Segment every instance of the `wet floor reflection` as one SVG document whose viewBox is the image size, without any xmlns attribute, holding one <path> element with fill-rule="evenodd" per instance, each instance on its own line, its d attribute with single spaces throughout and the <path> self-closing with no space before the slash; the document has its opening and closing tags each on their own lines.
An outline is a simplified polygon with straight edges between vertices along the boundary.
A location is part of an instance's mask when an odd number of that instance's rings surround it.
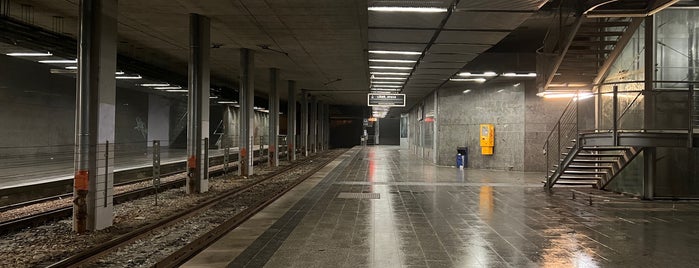
<svg viewBox="0 0 699 268">
<path fill-rule="evenodd" d="M 300 256 L 295 264 L 280 267 L 329 267 L 308 260 L 321 255 L 337 263 L 337 267 L 642 267 L 699 267 L 699 255 L 693 253 L 693 245 L 699 244 L 699 232 L 694 231 L 699 221 L 699 205 L 692 205 L 694 210 L 684 213 L 667 210 L 635 212 L 631 210 L 611 210 L 603 204 L 591 205 L 570 199 L 569 189 L 560 189 L 551 194 L 546 193 L 539 184 L 531 185 L 536 174 L 436 167 L 409 154 L 400 153 L 394 148 L 377 146 L 363 149 L 349 167 L 328 184 L 329 192 L 291 235 L 306 244 L 289 244 L 284 250 L 286 256 Z M 336 199 L 338 192 L 369 193 L 380 193 L 380 199 Z M 642 201 L 639 206 L 646 209 L 654 205 Z M 332 231 L 332 237 L 321 235 Z M 329 256 L 329 248 L 337 256 Z"/>
<path fill-rule="evenodd" d="M 479 193 L 479 213 L 481 218 L 486 222 L 490 222 L 493 213 L 494 207 L 493 189 L 492 186 L 481 186 Z"/>
</svg>

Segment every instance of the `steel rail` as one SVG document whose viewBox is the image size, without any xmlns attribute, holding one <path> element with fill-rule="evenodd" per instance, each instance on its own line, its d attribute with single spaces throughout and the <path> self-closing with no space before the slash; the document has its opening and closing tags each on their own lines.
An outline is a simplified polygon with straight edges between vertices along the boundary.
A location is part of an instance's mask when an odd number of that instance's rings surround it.
<svg viewBox="0 0 699 268">
<path fill-rule="evenodd" d="M 305 163 L 310 163 L 322 154 L 317 154 L 301 160 L 274 172 L 264 175 L 265 177 L 240 187 L 236 187 L 195 206 L 142 227 L 123 235 L 101 244 L 96 245 L 46 267 L 67 267 L 78 266 L 101 257 L 127 243 L 149 234 L 153 231 L 165 228 L 210 208 L 225 199 L 237 196 L 245 192 L 251 188 L 299 166 Z"/>
<path fill-rule="evenodd" d="M 278 199 L 288 192 L 326 166 L 331 162 L 337 158 L 339 154 L 324 160 L 321 164 L 297 178 L 282 190 L 259 201 L 253 206 L 246 209 L 230 218 L 223 223 L 189 243 L 170 255 L 156 263 L 153 267 L 178 267 L 212 244 L 217 241 L 223 236 L 234 229 Z"/>
<path fill-rule="evenodd" d="M 0 223 L 0 234 L 7 233 L 18 230 L 69 217 L 72 215 L 73 206 L 66 206 L 58 208 L 44 211 L 6 221 Z M 145 187 L 114 195 L 113 201 L 115 205 L 127 202 L 135 199 L 154 194 L 156 190 L 152 187 Z M 44 198 L 6 206 L 1 208 L 4 211 L 55 200 L 63 198 L 70 198 L 72 193 L 62 195 Z M 160 184 L 159 191 L 161 191 L 184 186 L 186 182 L 186 178 L 182 178 Z M 224 173 L 223 168 L 217 168 L 210 171 L 210 176 L 217 176 Z M 180 174 L 184 174 L 185 171 L 177 171 L 166 174 L 166 176 L 172 176 Z M 123 183 L 121 186 L 151 180 L 148 178 L 135 182 Z M 255 164 L 264 163 L 263 157 L 259 157 L 255 160 Z M 237 167 L 234 162 L 228 171 L 235 171 Z"/>
</svg>

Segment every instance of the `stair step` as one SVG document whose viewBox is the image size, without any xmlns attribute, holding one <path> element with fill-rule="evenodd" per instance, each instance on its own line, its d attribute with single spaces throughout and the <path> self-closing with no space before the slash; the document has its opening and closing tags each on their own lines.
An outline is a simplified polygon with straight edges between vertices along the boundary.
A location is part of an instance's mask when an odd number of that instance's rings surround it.
<svg viewBox="0 0 699 268">
<path fill-rule="evenodd" d="M 565 170 L 564 169 L 563 174 L 580 175 L 606 175 L 607 173 L 608 172 L 598 171 L 587 171 L 569 170 Z"/>
<path fill-rule="evenodd" d="M 612 51 L 613 50 L 603 49 L 593 49 L 595 50 L 590 49 L 582 50 L 574 49 L 570 49 L 566 52 L 572 54 L 602 54 L 611 53 Z"/>
<path fill-rule="evenodd" d="M 624 151 L 629 149 L 628 147 L 608 146 L 598 146 L 594 147 L 582 147 L 581 150 L 596 151 Z"/>
<path fill-rule="evenodd" d="M 605 164 L 603 163 L 613 164 L 617 162 L 618 161 L 612 160 L 604 160 L 586 159 L 573 159 L 572 162 L 575 163 L 581 163 L 600 164 Z"/>
<path fill-rule="evenodd" d="M 618 42 L 614 41 L 581 41 L 583 40 L 575 41 L 576 40 L 572 41 L 571 46 L 603 46 L 614 45 Z"/>
<path fill-rule="evenodd" d="M 626 147 L 602 146 L 598 146 L 596 147 L 584 147 L 580 148 L 580 150 L 595 151 L 621 151 L 629 149 Z M 566 147 L 566 149 L 572 149 L 571 145 L 570 147 Z"/>
<path fill-rule="evenodd" d="M 575 169 L 610 169 L 612 168 L 611 166 L 601 165 L 603 166 L 597 165 L 598 166 L 590 165 L 569 165 L 568 168 Z"/>
<path fill-rule="evenodd" d="M 567 185 L 586 185 L 595 186 L 597 185 L 597 181 L 595 180 L 580 180 L 576 179 L 572 180 L 566 179 L 558 179 L 556 182 L 556 184 Z"/>
<path fill-rule="evenodd" d="M 587 31 L 589 32 L 582 31 L 584 32 L 580 32 L 576 33 L 576 36 L 619 36 L 623 35 L 624 32 L 622 31 L 601 31 L 597 32 Z"/>
<path fill-rule="evenodd" d="M 596 28 L 615 27 L 627 27 L 629 24 L 629 22 L 617 21 L 613 22 L 583 22 L 583 24 L 579 27 L 584 28 Z"/>
<path fill-rule="evenodd" d="M 586 153 L 579 153 L 578 152 L 577 157 L 621 157 L 624 155 L 622 154 L 616 154 L 602 153 L 598 154 Z M 566 155 L 568 154 L 566 153 L 565 153 Z"/>
</svg>

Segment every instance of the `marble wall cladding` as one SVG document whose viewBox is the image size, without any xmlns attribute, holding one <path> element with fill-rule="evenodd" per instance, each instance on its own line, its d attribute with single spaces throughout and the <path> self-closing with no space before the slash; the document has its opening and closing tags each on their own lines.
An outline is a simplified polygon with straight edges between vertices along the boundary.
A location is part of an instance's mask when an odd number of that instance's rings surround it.
<svg viewBox="0 0 699 268">
<path fill-rule="evenodd" d="M 570 100 L 569 98 L 557 99 L 546 99 L 536 96 L 537 90 L 534 82 L 529 83 L 525 83 L 525 107 L 524 116 L 525 120 L 524 139 L 524 167 L 523 171 L 536 171 L 545 172 L 546 166 L 546 159 L 543 153 L 543 147 L 550 132 L 555 127 L 556 123 Z M 594 120 L 594 115 L 590 118 Z"/>
<path fill-rule="evenodd" d="M 409 134 L 409 148 L 416 154 L 428 161 L 432 160 L 430 131 L 433 123 L 427 123 L 420 119 L 431 115 L 431 111 L 436 110 L 435 123 L 437 127 L 436 138 L 436 161 L 437 165 L 455 166 L 456 147 L 469 147 L 468 168 L 495 169 L 523 171 L 545 171 L 546 160 L 543 154 L 542 149 L 548 135 L 555 125 L 569 99 L 544 99 L 536 96 L 537 90 L 533 80 L 519 83 L 513 82 L 508 84 L 471 86 L 457 89 L 453 88 L 442 88 L 437 93 L 437 107 L 433 108 L 434 94 L 429 94 L 422 102 L 411 109 L 408 116 Z M 489 156 L 482 155 L 479 140 L 479 124 L 491 123 L 495 125 L 495 141 L 494 154 Z M 464 89 L 471 89 L 465 93 Z"/>
<path fill-rule="evenodd" d="M 463 89 L 440 89 L 438 96 L 439 112 L 437 118 L 438 126 L 438 165 L 455 165 L 456 147 L 469 146 L 468 167 L 472 168 L 518 170 L 524 170 L 524 151 L 525 109 L 524 84 L 489 85 L 471 88 L 466 94 Z M 479 140 L 479 125 L 487 123 L 495 124 L 495 146 L 493 155 L 482 155 Z"/>
</svg>

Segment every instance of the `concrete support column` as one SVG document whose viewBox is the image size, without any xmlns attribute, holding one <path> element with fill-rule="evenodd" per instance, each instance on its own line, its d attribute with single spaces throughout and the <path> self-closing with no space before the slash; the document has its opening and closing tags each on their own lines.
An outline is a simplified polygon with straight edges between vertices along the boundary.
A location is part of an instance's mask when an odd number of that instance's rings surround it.
<svg viewBox="0 0 699 268">
<path fill-rule="evenodd" d="M 277 88 L 278 86 L 278 69 L 274 68 L 270 68 L 270 84 L 269 107 L 269 138 L 268 161 L 270 166 L 275 167 L 279 165 L 278 150 L 279 122 L 279 96 Z"/>
<path fill-rule="evenodd" d="M 190 52 L 188 72 L 188 118 L 187 141 L 187 151 L 188 155 L 187 164 L 187 183 L 186 191 L 188 194 L 208 192 L 208 160 L 205 156 L 205 150 L 209 150 L 204 145 L 204 139 L 209 139 L 209 114 L 210 74 L 209 62 L 210 56 L 210 21 L 207 17 L 196 14 L 190 14 L 190 32 L 189 36 L 190 44 Z"/>
<path fill-rule="evenodd" d="M 288 81 L 288 102 L 287 125 L 287 140 L 288 160 L 291 161 L 296 160 L 296 152 L 295 154 L 296 146 L 296 106 L 295 85 L 295 81 Z"/>
<path fill-rule="evenodd" d="M 323 151 L 323 144 L 324 130 L 323 126 L 324 122 L 323 120 L 324 116 L 324 105 L 320 100 L 317 104 L 318 115 L 317 116 L 317 132 L 316 143 L 317 151 Z"/>
<path fill-rule="evenodd" d="M 656 55 L 656 28 L 654 15 L 645 17 L 645 38 L 644 42 L 645 46 L 644 53 L 644 80 L 645 80 L 643 93 L 644 111 L 644 129 L 654 129 L 655 123 L 655 98 L 653 92 L 654 88 Z M 643 199 L 653 199 L 654 195 L 654 189 L 656 158 L 656 148 L 649 147 L 644 149 L 644 164 Z"/>
<path fill-rule="evenodd" d="M 253 129 L 254 115 L 254 56 L 253 51 L 243 48 L 240 55 L 241 63 L 239 98 L 240 109 L 239 112 L 240 119 L 239 126 L 240 131 L 239 140 L 239 175 L 244 176 L 249 176 L 253 174 L 253 137 L 254 133 Z"/>
<path fill-rule="evenodd" d="M 117 34 L 117 0 L 81 0 L 80 5 L 80 20 L 78 48 L 78 69 L 76 93 L 76 135 L 73 220 L 73 230 L 79 233 L 103 229 L 113 224 L 113 188 L 114 154 L 115 102 L 116 95 L 115 82 Z"/>
<path fill-rule="evenodd" d="M 308 139 L 309 123 L 308 102 L 308 98 L 306 90 L 302 88 L 301 92 L 302 92 L 300 103 L 301 104 L 300 131 L 300 145 L 301 153 L 304 157 L 308 156 Z"/>
<path fill-rule="evenodd" d="M 327 104 L 325 106 L 325 129 L 324 146 L 326 150 L 330 149 L 329 147 L 329 143 L 330 123 L 330 106 L 331 105 Z"/>
<path fill-rule="evenodd" d="M 326 119 L 325 117 L 326 123 L 325 128 L 326 128 L 324 141 L 324 145 L 327 151 L 328 150 L 330 149 L 329 145 L 330 127 L 330 105 L 328 104 L 326 104 Z"/>
<path fill-rule="evenodd" d="M 311 153 L 317 153 L 317 136 L 318 114 L 318 108 L 317 110 L 318 105 L 316 97 L 311 96 L 310 107 L 310 111 L 309 134 L 309 149 Z"/>
</svg>

